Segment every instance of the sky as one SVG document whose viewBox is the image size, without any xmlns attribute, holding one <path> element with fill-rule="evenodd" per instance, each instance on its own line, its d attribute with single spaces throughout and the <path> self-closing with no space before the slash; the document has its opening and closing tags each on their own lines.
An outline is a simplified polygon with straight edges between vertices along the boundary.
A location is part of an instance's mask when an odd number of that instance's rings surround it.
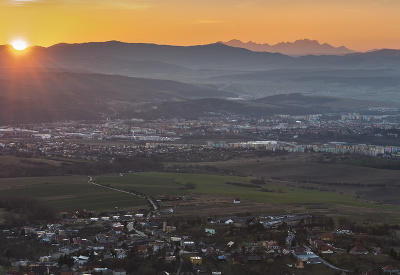
<svg viewBox="0 0 400 275">
<path fill-rule="evenodd" d="M 49 46 L 59 43 L 99 42 L 113 40 L 136 43 L 151 43 L 175 45 L 195 45 L 212 43 L 234 39 L 273 44 L 281 42 L 292 42 L 299 39 L 310 39 L 336 46 L 345 46 L 353 50 L 362 51 L 384 48 L 400 49 L 400 0 L 250 0 L 246 1 L 232 0 L 0 0 L 0 44 L 9 44 L 17 38 L 25 39 L 30 45 Z"/>
</svg>

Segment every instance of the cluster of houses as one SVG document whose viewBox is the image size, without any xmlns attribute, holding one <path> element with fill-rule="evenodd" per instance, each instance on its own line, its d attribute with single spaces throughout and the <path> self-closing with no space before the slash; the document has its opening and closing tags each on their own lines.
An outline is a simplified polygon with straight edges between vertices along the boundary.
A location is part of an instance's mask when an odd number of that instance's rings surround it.
<svg viewBox="0 0 400 275">
<path fill-rule="evenodd" d="M 205 271 L 204 264 L 210 259 L 227 262 L 233 265 L 260 263 L 267 258 L 291 256 L 292 262 L 287 268 L 303 269 L 308 265 L 322 264 L 331 265 L 323 259 L 324 255 L 339 252 L 347 253 L 344 249 L 334 247 L 333 242 L 336 235 L 349 235 L 354 234 L 349 230 L 339 230 L 333 233 L 328 232 L 308 238 L 306 243 L 298 243 L 296 236 L 302 233 L 305 225 L 309 224 L 311 216 L 307 214 L 275 215 L 267 215 L 242 217 L 234 216 L 217 218 L 204 225 L 203 235 L 194 237 L 183 232 L 173 225 L 169 225 L 167 219 L 155 218 L 147 219 L 139 214 L 123 212 L 103 213 L 95 217 L 83 209 L 71 213 L 62 210 L 60 215 L 69 217 L 56 224 L 49 224 L 45 226 L 28 226 L 15 230 L 4 230 L 2 234 L 9 234 L 22 238 L 32 236 L 39 242 L 51 245 L 54 249 L 50 254 L 42 256 L 35 261 L 21 260 L 13 260 L 11 269 L 6 274 L 13 275 L 19 275 L 20 267 L 30 271 L 29 275 L 62 274 L 60 275 L 91 274 L 126 275 L 127 271 L 123 268 L 111 269 L 92 264 L 94 260 L 105 262 L 110 259 L 124 259 L 132 257 L 140 261 L 155 256 L 176 269 L 181 263 L 178 258 L 182 258 L 184 254 L 190 254 L 189 261 L 197 272 Z M 226 243 L 215 243 L 215 238 L 210 237 L 223 233 L 227 225 L 236 228 L 243 228 L 258 223 L 266 230 L 278 230 L 276 226 L 285 224 L 288 231 L 285 243 L 281 243 L 277 240 L 268 240 L 246 243 L 244 237 L 243 242 L 239 243 L 232 240 Z M 354 246 L 347 252 L 356 256 L 378 251 L 372 251 L 360 246 Z M 400 274 L 396 268 L 391 266 L 386 266 L 383 270 L 384 274 Z M 84 233 L 88 225 L 97 228 L 96 232 Z M 66 258 L 71 262 L 68 266 L 65 262 Z M 368 271 L 367 275 L 376 274 Z M 216 269 L 214 274 L 220 274 Z"/>
</svg>

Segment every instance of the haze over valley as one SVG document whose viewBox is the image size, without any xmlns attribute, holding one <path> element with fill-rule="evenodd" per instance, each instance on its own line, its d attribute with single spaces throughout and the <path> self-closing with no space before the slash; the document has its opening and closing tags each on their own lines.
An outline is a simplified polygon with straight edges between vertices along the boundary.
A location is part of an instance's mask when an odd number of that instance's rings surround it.
<svg viewBox="0 0 400 275">
<path fill-rule="evenodd" d="M 247 100 L 236 104 L 249 105 L 249 100 L 282 94 L 301 93 L 308 97 L 323 96 L 340 99 L 341 106 L 327 106 L 319 108 L 318 112 L 330 112 L 335 110 L 350 111 L 352 107 L 366 107 L 371 106 L 396 107 L 399 100 L 398 90 L 400 86 L 400 55 L 398 50 L 382 50 L 366 53 L 353 53 L 339 56 L 335 55 L 310 55 L 299 57 L 293 57 L 277 53 L 257 52 L 225 45 L 220 43 L 187 47 L 147 44 L 124 43 L 116 41 L 76 44 L 59 44 L 47 48 L 39 47 L 32 47 L 26 50 L 27 54 L 15 55 L 8 46 L 2 46 L 1 59 L 2 97 L 5 97 L 2 117 L 11 122 L 15 120 L 23 123 L 24 117 L 32 121 L 49 120 L 54 116 L 54 120 L 63 119 L 90 118 L 115 115 L 122 111 L 129 111 L 144 103 L 157 103 L 177 100 L 184 106 L 186 100 L 201 98 L 218 98 L 228 101 L 232 98 Z M 264 105 L 254 106 L 253 113 L 311 113 L 316 111 L 299 106 L 288 110 L 277 101 L 269 102 L 263 100 Z M 7 109 L 18 105 L 20 112 L 14 114 Z M 53 110 L 58 101 L 57 112 Z M 252 104 L 247 110 L 252 113 Z M 351 99 L 346 106 L 346 98 Z M 37 112 L 28 109 L 33 107 Z"/>
</svg>

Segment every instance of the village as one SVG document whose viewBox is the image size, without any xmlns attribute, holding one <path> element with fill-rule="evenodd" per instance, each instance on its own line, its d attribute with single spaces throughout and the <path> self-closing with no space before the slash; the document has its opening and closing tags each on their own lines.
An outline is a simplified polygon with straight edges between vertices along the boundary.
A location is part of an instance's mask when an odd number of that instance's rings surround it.
<svg viewBox="0 0 400 275">
<path fill-rule="evenodd" d="M 363 257 L 375 258 L 384 257 L 387 262 L 398 263 L 397 253 L 383 241 L 372 233 L 366 234 L 358 231 L 363 227 L 356 227 L 349 221 L 335 221 L 330 217 L 312 213 L 246 216 L 210 217 L 173 216 L 173 209 L 168 214 L 141 209 L 135 212 L 119 211 L 96 213 L 81 209 L 76 211 L 69 212 L 65 210 L 60 211 L 60 219 L 55 223 L 3 229 L 0 235 L 3 239 L 44 246 L 47 253 L 34 258 L 18 258 L 10 251 L 2 255 L 2 266 L 6 266 L 4 273 L 8 275 L 32 274 L 59 274 L 63 275 L 82 274 L 111 274 L 115 275 L 136 274 L 230 274 L 238 270 L 252 274 L 259 274 L 266 270 L 275 274 L 308 274 L 314 270 L 315 274 L 321 274 L 321 267 L 334 272 L 325 274 L 400 274 L 395 265 L 386 264 L 372 270 L 348 269 L 342 267 L 343 262 L 331 257 L 336 254 L 349 259 L 359 259 Z M 236 198 L 232 203 L 240 203 L 240 199 Z M 389 237 L 382 235 L 382 239 Z"/>
</svg>

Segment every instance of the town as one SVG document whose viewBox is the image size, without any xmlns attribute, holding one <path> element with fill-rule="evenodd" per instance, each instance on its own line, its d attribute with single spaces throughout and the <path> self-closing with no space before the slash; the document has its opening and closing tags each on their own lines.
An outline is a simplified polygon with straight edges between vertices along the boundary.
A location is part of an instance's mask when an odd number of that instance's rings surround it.
<svg viewBox="0 0 400 275">
<path fill-rule="evenodd" d="M 324 115 L 320 114 L 300 116 L 280 115 L 258 119 L 234 116 L 215 116 L 215 114 L 196 120 L 173 119 L 169 120 L 119 119 L 100 122 L 77 122 L 73 121 L 44 124 L 40 124 L 0 127 L 0 153 L 5 154 L 24 154 L 28 156 L 55 156 L 85 159 L 97 161 L 102 160 L 108 161 L 117 156 L 150 156 L 156 154 L 167 154 L 171 152 L 188 149 L 193 150 L 201 150 L 205 148 L 248 149 L 294 152 L 321 152 L 339 154 L 357 154 L 369 156 L 396 157 L 400 149 L 400 117 L 395 110 L 385 108 L 378 112 L 391 113 L 383 115 L 362 115 L 358 113 Z M 120 142 L 107 147 L 112 142 Z"/>
<path fill-rule="evenodd" d="M 390 264 L 379 266 L 380 260 L 395 265 L 399 257 L 390 245 L 395 245 L 398 240 L 392 233 L 399 228 L 386 225 L 375 226 L 357 225 L 346 219 L 340 219 L 336 222 L 330 217 L 314 213 L 280 214 L 249 216 L 207 217 L 166 217 L 155 211 L 140 209 L 135 213 L 117 210 L 110 212 L 96 213 L 81 209 L 71 212 L 61 210 L 57 223 L 51 223 L 10 228 L 3 228 L 0 235 L 3 243 L 21 243 L 6 249 L 1 258 L 4 274 L 14 275 L 23 274 L 128 274 L 232 274 L 236 272 L 254 274 L 308 274 L 312 272 L 318 274 L 399 274 L 398 270 Z M 21 244 L 30 248 L 30 253 L 21 253 L 26 256 L 16 258 Z M 369 260 L 369 266 L 360 259 L 360 255 Z M 362 270 L 372 266 L 372 270 Z"/>
</svg>

